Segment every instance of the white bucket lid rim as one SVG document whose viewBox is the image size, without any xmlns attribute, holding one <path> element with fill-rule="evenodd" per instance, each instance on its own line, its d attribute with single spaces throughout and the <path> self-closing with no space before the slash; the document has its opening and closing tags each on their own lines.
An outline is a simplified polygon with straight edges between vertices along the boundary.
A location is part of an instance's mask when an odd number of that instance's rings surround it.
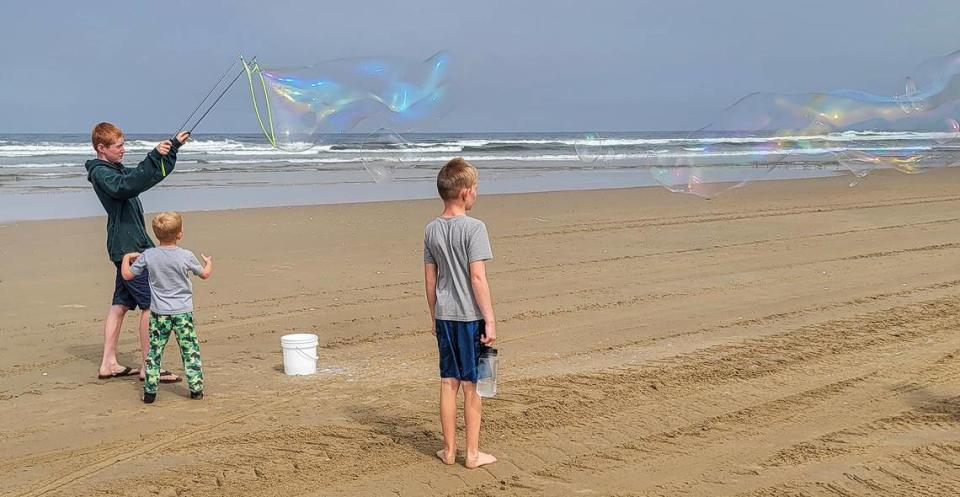
<svg viewBox="0 0 960 497">
<path fill-rule="evenodd" d="M 319 339 L 317 335 L 304 333 L 297 334 L 291 334 L 285 335 L 281 337 L 281 344 L 291 344 L 289 345 L 303 344 L 318 343 Z"/>
</svg>

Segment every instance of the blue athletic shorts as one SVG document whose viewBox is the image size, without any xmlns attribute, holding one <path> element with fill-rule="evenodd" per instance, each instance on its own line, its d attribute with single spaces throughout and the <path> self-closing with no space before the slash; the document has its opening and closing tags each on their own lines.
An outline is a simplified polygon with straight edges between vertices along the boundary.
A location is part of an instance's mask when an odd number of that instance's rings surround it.
<svg viewBox="0 0 960 497">
<path fill-rule="evenodd" d="M 450 378 L 477 383 L 479 358 L 485 346 L 479 341 L 485 330 L 485 324 L 483 320 L 467 322 L 436 320 L 436 326 L 439 355 L 440 378 Z"/>
<path fill-rule="evenodd" d="M 133 280 L 127 281 L 123 279 L 120 268 L 122 263 L 115 261 L 116 269 L 115 289 L 112 304 L 115 305 L 122 305 L 130 309 L 138 308 L 145 310 L 150 308 L 151 295 L 150 291 L 148 271 L 144 268 L 143 272 Z"/>
</svg>

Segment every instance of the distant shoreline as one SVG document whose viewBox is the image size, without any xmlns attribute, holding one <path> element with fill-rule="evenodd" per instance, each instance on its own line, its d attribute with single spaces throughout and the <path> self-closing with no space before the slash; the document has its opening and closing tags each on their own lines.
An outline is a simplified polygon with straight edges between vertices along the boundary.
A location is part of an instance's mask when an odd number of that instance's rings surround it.
<svg viewBox="0 0 960 497">
<path fill-rule="evenodd" d="M 199 211 L 362 203 L 423 199 L 436 197 L 435 184 L 431 178 L 423 177 L 380 184 L 365 179 L 365 173 L 358 171 L 353 182 L 322 182 L 323 174 L 305 172 L 275 173 L 233 173 L 229 175 L 177 174 L 140 196 L 146 212 L 157 212 L 162 210 Z M 662 188 L 648 173 L 636 170 L 609 170 L 554 171 L 511 177 L 498 177 L 495 173 L 489 174 L 481 168 L 481 194 L 501 194 L 653 187 Z M 104 216 L 103 210 L 88 183 L 84 180 L 67 187 L 48 187 L 40 191 L 33 190 L 28 193 L 12 193 L 0 183 L 0 223 Z M 834 176 L 841 173 L 827 170 L 775 171 L 764 180 L 785 180 Z"/>
</svg>

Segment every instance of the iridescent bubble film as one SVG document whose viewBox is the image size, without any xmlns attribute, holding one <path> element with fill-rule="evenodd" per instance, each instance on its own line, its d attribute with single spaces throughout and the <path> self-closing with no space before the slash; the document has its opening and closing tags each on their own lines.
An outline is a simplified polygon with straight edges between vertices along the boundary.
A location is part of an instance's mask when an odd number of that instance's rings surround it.
<svg viewBox="0 0 960 497">
<path fill-rule="evenodd" d="M 773 93 L 756 93 L 748 95 L 727 108 L 711 123 L 685 137 L 672 140 L 673 149 L 667 154 L 638 154 L 617 146 L 616 141 L 593 133 L 585 134 L 576 147 L 581 161 L 603 167 L 638 166 L 647 168 L 655 180 L 670 190 L 708 197 L 770 176 L 771 172 L 789 169 L 797 172 L 829 169 L 851 172 L 856 184 L 874 170 L 891 169 L 906 173 L 916 173 L 933 168 L 950 166 L 957 162 L 957 139 L 960 134 L 960 51 L 924 62 L 906 81 L 902 95 L 886 96 L 851 90 L 789 94 Z"/>
<path fill-rule="evenodd" d="M 255 113 L 261 128 L 268 141 L 279 150 L 302 152 L 321 144 L 332 142 L 334 137 L 345 134 L 370 135 L 375 141 L 387 136 L 388 147 L 399 152 L 403 147 L 397 142 L 406 133 L 444 117 L 451 109 L 453 102 L 451 97 L 452 81 L 449 56 L 442 52 L 424 60 L 408 58 L 361 58 L 336 60 L 298 68 L 275 68 L 263 66 L 258 62 L 244 63 Z M 382 167 L 374 164 L 375 153 L 365 165 L 375 181 L 390 181 L 395 167 L 406 163 L 405 157 L 395 156 L 392 163 Z"/>
</svg>

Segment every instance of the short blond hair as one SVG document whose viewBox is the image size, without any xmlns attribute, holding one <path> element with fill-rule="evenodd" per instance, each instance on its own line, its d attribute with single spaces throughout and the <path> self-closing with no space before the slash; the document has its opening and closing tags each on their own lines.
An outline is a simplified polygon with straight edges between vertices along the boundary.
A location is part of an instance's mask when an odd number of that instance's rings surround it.
<svg viewBox="0 0 960 497">
<path fill-rule="evenodd" d="M 451 200 L 456 198 L 462 189 L 474 187 L 478 182 L 478 173 L 475 167 L 461 157 L 457 157 L 447 162 L 440 171 L 437 178 L 437 187 L 440 197 L 444 200 Z"/>
<path fill-rule="evenodd" d="M 124 137 L 123 132 L 116 126 L 108 122 L 101 122 L 95 126 L 91 134 L 91 139 L 94 150 L 100 152 L 97 149 L 98 145 L 102 144 L 107 147 L 112 145 Z"/>
<path fill-rule="evenodd" d="M 182 218 L 180 214 L 176 212 L 161 212 L 154 217 L 152 224 L 153 229 L 156 236 L 161 242 L 171 242 L 176 240 L 177 236 L 182 231 Z"/>
</svg>

